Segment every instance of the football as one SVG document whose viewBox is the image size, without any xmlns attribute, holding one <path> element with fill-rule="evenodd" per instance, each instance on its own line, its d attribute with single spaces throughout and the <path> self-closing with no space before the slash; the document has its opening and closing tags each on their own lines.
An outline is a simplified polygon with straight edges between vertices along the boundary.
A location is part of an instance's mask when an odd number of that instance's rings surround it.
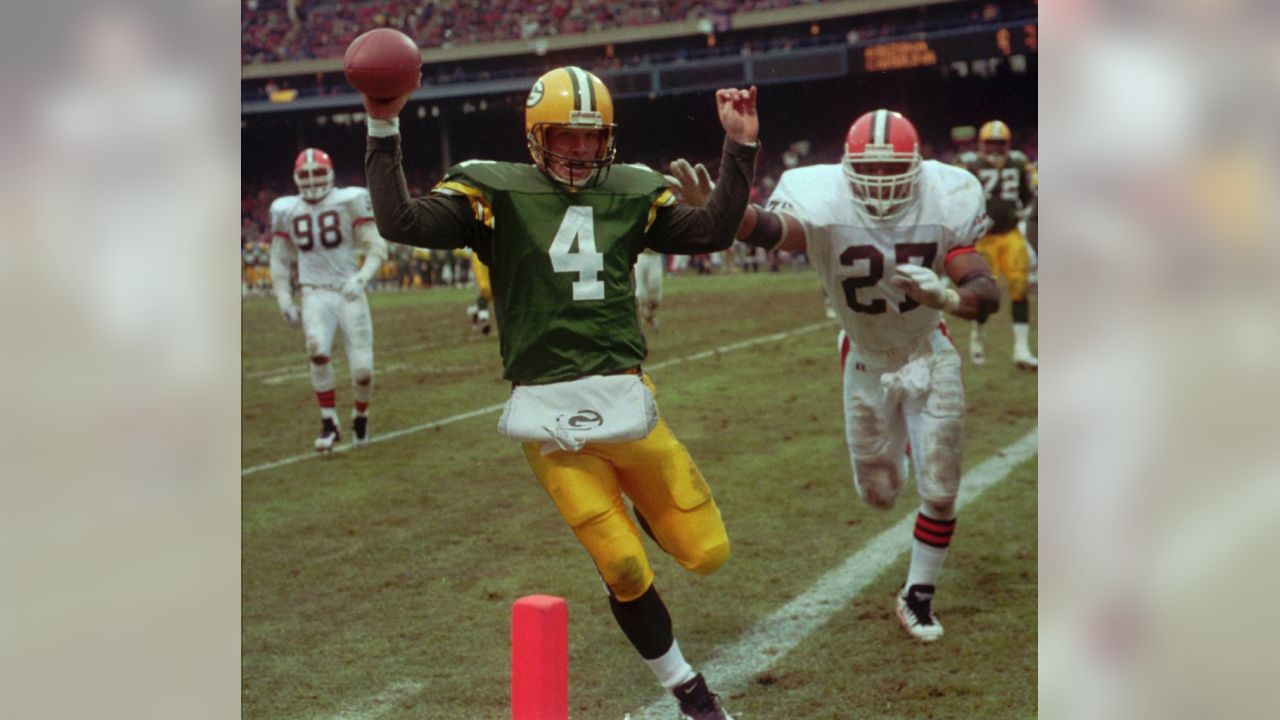
<svg viewBox="0 0 1280 720">
<path fill-rule="evenodd" d="M 375 99 L 383 100 L 398 97 L 413 90 L 419 86 L 421 78 L 421 54 L 414 41 L 406 35 L 394 29 L 378 28 L 367 32 L 357 37 L 349 46 L 344 56 L 343 65 L 344 74 L 349 83 L 363 94 Z"/>
</svg>

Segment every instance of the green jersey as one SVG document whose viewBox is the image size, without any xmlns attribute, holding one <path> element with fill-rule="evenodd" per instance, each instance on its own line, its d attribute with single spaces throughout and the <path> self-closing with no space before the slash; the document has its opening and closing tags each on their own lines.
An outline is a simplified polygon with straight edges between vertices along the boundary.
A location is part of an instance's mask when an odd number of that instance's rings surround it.
<svg viewBox="0 0 1280 720">
<path fill-rule="evenodd" d="M 990 234 L 1007 232 L 1017 227 L 1019 210 L 1033 198 L 1028 158 L 1021 151 L 1011 150 L 1002 166 L 998 167 L 991 164 L 983 154 L 972 152 L 962 153 L 957 162 L 976 176 L 982 183 L 987 201 L 986 211 L 993 223 Z"/>
<path fill-rule="evenodd" d="M 639 365 L 647 352 L 637 318 L 631 272 L 638 254 L 646 248 L 646 234 L 659 208 L 676 203 L 663 175 L 641 165 L 614 165 L 604 184 L 572 193 L 546 178 L 535 165 L 471 160 L 451 168 L 432 193 L 467 197 L 476 220 L 492 230 L 492 246 L 476 248 L 489 269 L 506 380 L 538 384 L 568 380 L 586 375 L 616 373 Z"/>
</svg>

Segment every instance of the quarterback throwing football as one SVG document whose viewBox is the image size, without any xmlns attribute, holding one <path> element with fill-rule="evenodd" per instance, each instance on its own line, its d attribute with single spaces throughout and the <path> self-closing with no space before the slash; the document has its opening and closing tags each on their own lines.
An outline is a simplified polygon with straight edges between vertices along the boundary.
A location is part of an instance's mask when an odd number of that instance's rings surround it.
<svg viewBox="0 0 1280 720">
<path fill-rule="evenodd" d="M 526 136 L 533 163 L 469 161 L 450 169 L 427 198 L 410 198 L 402 170 L 397 116 L 409 96 L 389 101 L 364 100 L 370 119 L 366 165 L 378 228 L 394 242 L 437 248 L 471 247 L 489 269 L 505 379 L 513 382 L 513 393 L 499 424 L 501 433 L 520 441 L 534 473 L 593 560 L 609 591 L 608 603 L 623 632 L 690 720 L 731 720 L 718 698 L 685 660 L 674 637 L 670 615 L 653 582 L 653 573 L 639 535 L 643 526 L 686 569 L 703 575 L 716 571 L 729 557 L 729 540 L 711 491 L 690 455 L 658 414 L 652 384 L 639 368 L 647 350 L 639 325 L 631 277 L 637 256 L 647 248 L 666 253 L 706 253 L 728 248 L 747 204 L 757 149 L 756 90 L 717 90 L 716 107 L 725 133 L 719 186 L 705 207 L 677 206 L 666 178 L 647 167 L 615 163 L 614 110 L 609 92 L 599 78 L 574 66 L 546 72 L 533 86 L 525 104 Z M 638 521 L 627 516 L 624 495 L 633 502 Z"/>
</svg>

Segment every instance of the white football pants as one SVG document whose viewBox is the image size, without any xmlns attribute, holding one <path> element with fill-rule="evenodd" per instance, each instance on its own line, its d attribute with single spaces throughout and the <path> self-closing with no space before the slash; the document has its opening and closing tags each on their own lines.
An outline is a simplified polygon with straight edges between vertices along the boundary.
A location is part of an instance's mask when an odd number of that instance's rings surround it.
<svg viewBox="0 0 1280 720">
<path fill-rule="evenodd" d="M 337 290 L 303 286 L 302 291 L 301 310 L 308 357 L 319 355 L 330 356 L 336 332 L 340 329 L 343 334 L 348 362 L 353 379 L 370 376 L 373 369 L 373 327 L 367 298 L 363 293 L 356 301 L 349 301 Z"/>
<path fill-rule="evenodd" d="M 644 252 L 638 256 L 635 267 L 636 286 L 635 291 L 637 301 L 642 307 L 648 303 L 652 303 L 656 306 L 661 303 L 663 286 L 663 256 Z"/>
<path fill-rule="evenodd" d="M 941 520 L 954 518 L 956 497 L 959 487 L 964 436 L 964 400 L 960 355 L 940 327 L 901 366 L 878 366 L 859 353 L 842 330 L 838 338 L 843 358 L 843 393 L 847 442 L 856 490 L 865 503 L 884 510 L 894 506 L 906 477 L 906 451 L 909 440 L 918 493 L 929 517 Z"/>
</svg>

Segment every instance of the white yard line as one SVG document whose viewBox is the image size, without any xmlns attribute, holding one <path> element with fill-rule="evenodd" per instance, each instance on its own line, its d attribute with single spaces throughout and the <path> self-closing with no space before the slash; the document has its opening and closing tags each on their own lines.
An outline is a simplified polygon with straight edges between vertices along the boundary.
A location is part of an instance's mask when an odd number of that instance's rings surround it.
<svg viewBox="0 0 1280 720">
<path fill-rule="evenodd" d="M 306 364 L 304 352 L 299 351 L 300 362 L 286 366 L 252 371 L 244 374 L 244 379 L 253 380 L 285 375 L 294 375 L 298 374 L 297 366 Z M 377 353 L 377 357 L 385 357 L 389 355 L 395 355 L 442 347 L 451 344 L 443 341 L 437 341 L 428 343 L 397 347 L 386 350 L 382 350 Z M 303 371 L 302 375 L 307 375 L 309 371 Z"/>
<path fill-rule="evenodd" d="M 645 365 L 646 371 L 656 370 L 682 363 L 704 359 L 766 343 L 777 341 L 823 328 L 833 327 L 831 322 L 821 322 L 804 326 L 791 330 L 748 339 L 686 356 L 674 358 L 652 365 Z M 505 403 L 499 403 L 464 413 L 390 432 L 374 434 L 369 440 L 369 444 L 384 442 L 407 435 L 442 426 L 501 410 Z M 320 457 L 318 453 L 312 452 L 293 456 L 243 469 L 241 474 L 242 478 L 268 470 Z M 334 452 L 349 452 L 352 446 L 348 442 L 334 447 Z"/>
<path fill-rule="evenodd" d="M 310 378 L 310 369 L 278 374 L 263 378 L 260 382 L 265 385 L 279 385 L 292 380 L 304 378 Z M 405 369 L 409 366 L 401 363 L 393 363 L 377 367 L 376 371 L 379 376 L 400 371 Z"/>
<path fill-rule="evenodd" d="M 425 684 L 419 682 L 401 681 L 391 685 L 378 694 L 365 699 L 358 703 L 345 708 L 336 715 L 328 716 L 318 716 L 326 720 L 374 720 L 382 716 L 394 707 L 396 703 L 420 691 Z"/>
<path fill-rule="evenodd" d="M 805 592 L 760 622 L 735 644 L 715 651 L 709 660 L 698 663 L 698 670 L 705 674 L 711 687 L 725 697 L 746 687 L 752 678 L 767 670 L 844 608 L 885 570 L 909 549 L 915 513 L 911 512 L 845 560 L 841 566 L 827 573 Z M 1037 428 L 963 474 L 958 504 L 963 507 L 977 498 L 987 489 L 1005 478 L 1016 467 L 1037 454 Z M 669 695 L 663 695 L 638 712 L 629 715 L 636 720 L 667 720 L 676 712 L 675 700 Z M 904 633 L 902 643 L 910 642 Z"/>
</svg>

